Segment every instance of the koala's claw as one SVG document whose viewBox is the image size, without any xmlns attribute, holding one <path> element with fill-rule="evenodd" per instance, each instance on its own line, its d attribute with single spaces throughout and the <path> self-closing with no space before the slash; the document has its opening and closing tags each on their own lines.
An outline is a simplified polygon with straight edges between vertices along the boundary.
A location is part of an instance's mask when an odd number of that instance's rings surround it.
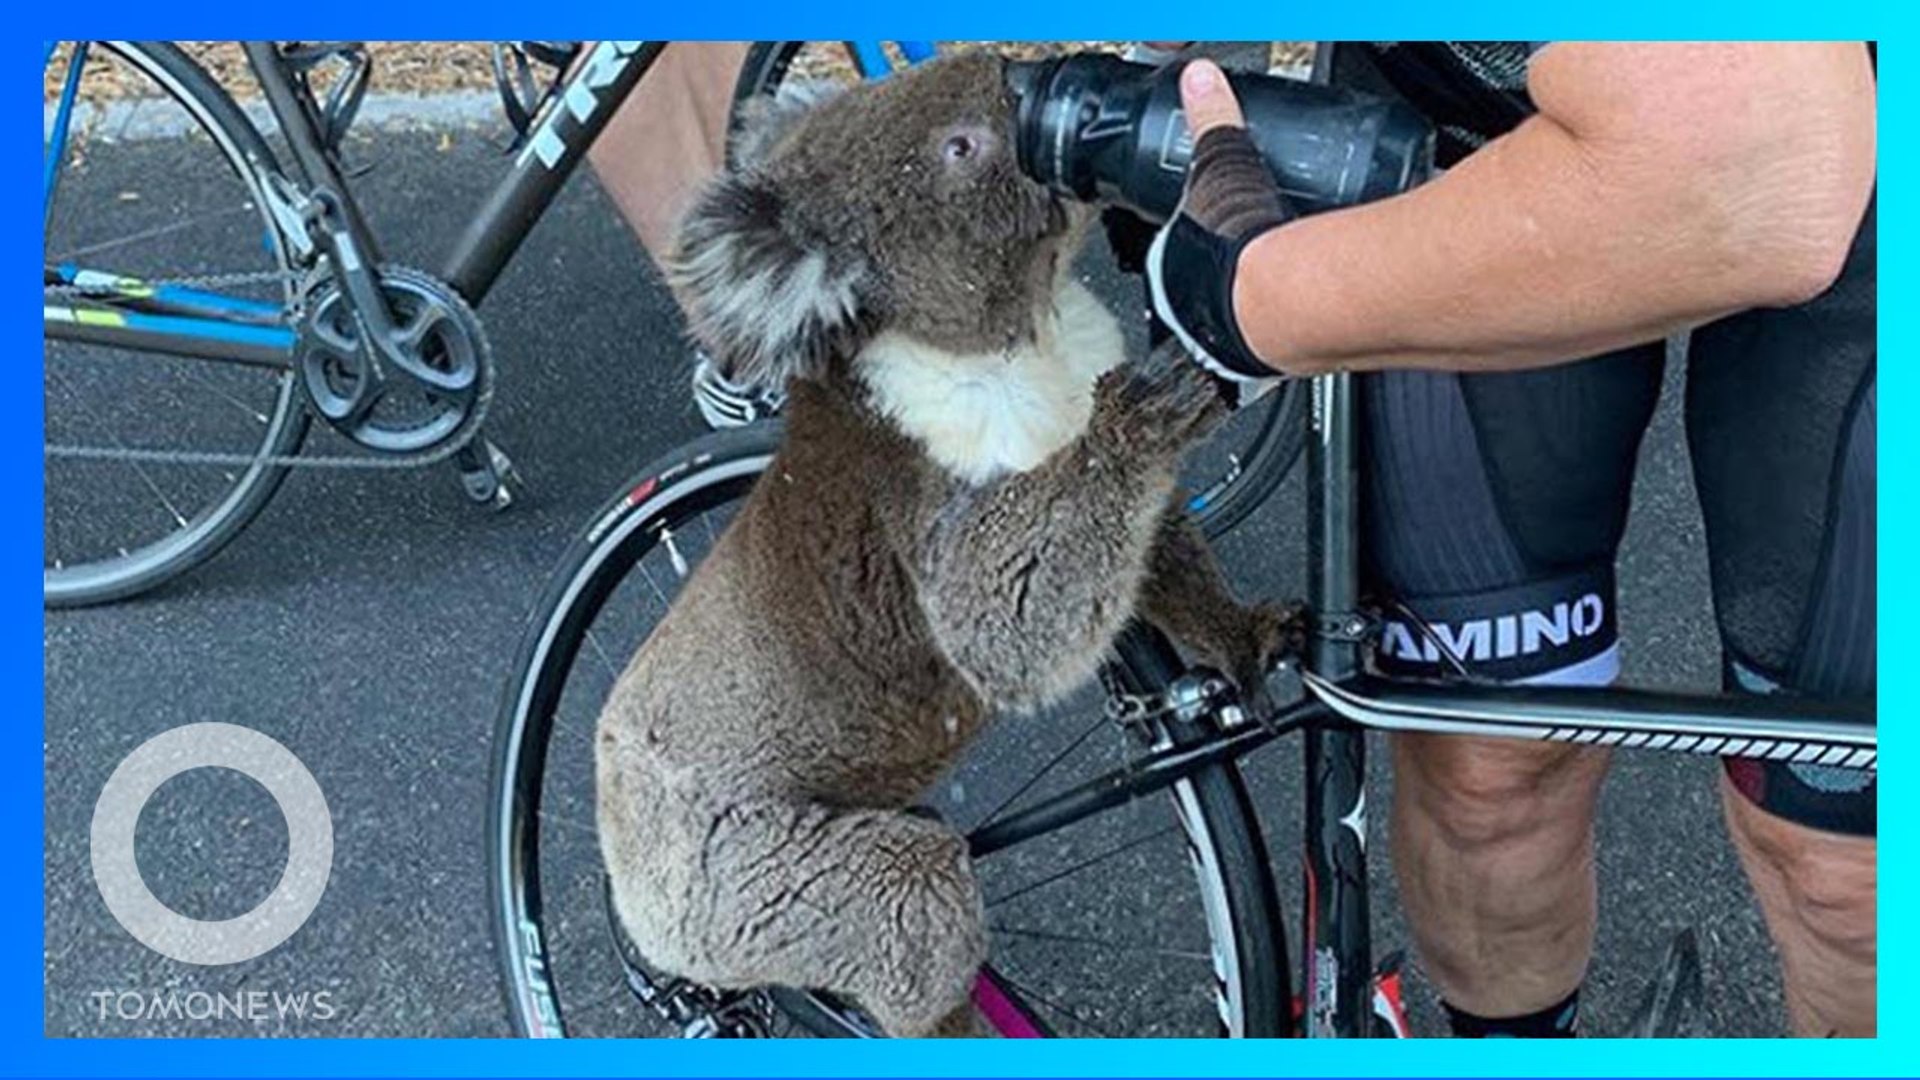
<svg viewBox="0 0 1920 1080">
<path fill-rule="evenodd" d="M 1267 603 L 1257 604 L 1248 610 L 1241 639 L 1223 660 L 1227 674 L 1240 690 L 1243 703 L 1255 716 L 1264 716 L 1273 708 L 1266 688 L 1266 676 L 1278 658 L 1301 653 L 1306 647 L 1309 621 L 1306 608 L 1301 603 Z"/>
<path fill-rule="evenodd" d="M 1258 643 L 1263 665 L 1281 656 L 1298 655 L 1304 652 L 1308 644 L 1312 621 L 1307 606 L 1296 601 L 1284 603 L 1264 602 L 1254 608 L 1254 637 Z"/>
<path fill-rule="evenodd" d="M 1108 373 L 1102 380 L 1097 397 L 1103 420 L 1122 434 L 1138 439 L 1157 440 L 1172 446 L 1182 447 L 1210 432 L 1229 412 L 1215 378 L 1190 359 L 1178 343 L 1170 340 Z"/>
</svg>

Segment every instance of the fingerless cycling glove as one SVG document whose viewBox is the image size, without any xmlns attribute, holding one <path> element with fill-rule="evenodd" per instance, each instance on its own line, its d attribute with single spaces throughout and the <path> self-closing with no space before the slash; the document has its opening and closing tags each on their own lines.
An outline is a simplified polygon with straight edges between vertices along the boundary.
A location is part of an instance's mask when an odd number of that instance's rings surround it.
<svg viewBox="0 0 1920 1080">
<path fill-rule="evenodd" d="M 1254 238 L 1292 219 L 1283 197 L 1265 161 L 1243 128 L 1220 127 L 1209 130 L 1196 145 L 1182 202 L 1149 251 L 1147 267 L 1156 313 L 1200 362 L 1215 374 L 1241 383 L 1277 378 L 1277 373 L 1257 357 L 1241 333 L 1233 311 L 1233 288 L 1240 253 Z"/>
</svg>

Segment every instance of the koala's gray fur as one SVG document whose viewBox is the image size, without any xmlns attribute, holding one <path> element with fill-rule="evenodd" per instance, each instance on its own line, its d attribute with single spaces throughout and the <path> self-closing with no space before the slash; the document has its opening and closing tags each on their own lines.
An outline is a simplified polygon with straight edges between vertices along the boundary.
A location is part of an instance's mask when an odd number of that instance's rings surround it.
<svg viewBox="0 0 1920 1080">
<path fill-rule="evenodd" d="M 939 62 L 803 109 L 777 108 L 752 135 L 745 166 L 713 183 L 685 220 L 671 271 L 695 332 L 734 377 L 790 385 L 786 440 L 776 460 L 617 684 L 598 725 L 598 829 L 620 920 L 643 953 L 659 967 L 719 988 L 779 984 L 829 990 L 857 999 L 890 1034 L 917 1035 L 971 1031 L 968 989 L 986 950 L 981 901 L 963 840 L 944 824 L 905 812 L 995 713 L 1038 709 L 1090 677 L 1124 622 L 1139 613 L 1161 624 L 1204 659 L 1248 679 L 1290 626 L 1285 612 L 1236 606 L 1197 533 L 1168 513 L 1180 454 L 1223 414 L 1208 377 L 1170 350 L 1122 363 L 1117 330 L 1066 273 L 1081 220 L 1017 170 L 1012 151 L 1012 106 L 997 59 L 970 57 Z"/>
</svg>

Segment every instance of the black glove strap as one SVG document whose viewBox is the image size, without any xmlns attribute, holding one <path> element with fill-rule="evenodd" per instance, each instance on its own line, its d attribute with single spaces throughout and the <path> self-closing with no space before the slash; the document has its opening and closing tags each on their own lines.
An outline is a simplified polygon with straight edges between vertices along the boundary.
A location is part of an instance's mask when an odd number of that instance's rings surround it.
<svg viewBox="0 0 1920 1080">
<path fill-rule="evenodd" d="M 1271 377 L 1276 372 L 1260 362 L 1240 332 L 1233 308 L 1233 289 L 1240 252 L 1258 233 L 1231 239 L 1210 231 L 1183 213 L 1168 225 L 1160 258 L 1159 278 L 1169 306 L 1182 330 L 1218 362 L 1249 378 Z"/>
</svg>

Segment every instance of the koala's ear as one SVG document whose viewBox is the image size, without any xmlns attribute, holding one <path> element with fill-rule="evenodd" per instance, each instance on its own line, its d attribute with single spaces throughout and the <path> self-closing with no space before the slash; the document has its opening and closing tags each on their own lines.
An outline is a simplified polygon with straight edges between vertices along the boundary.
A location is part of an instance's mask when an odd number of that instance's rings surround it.
<svg viewBox="0 0 1920 1080">
<path fill-rule="evenodd" d="M 730 136 L 729 161 L 737 168 L 749 167 L 764 161 L 779 142 L 813 107 L 843 91 L 844 85 L 820 79 L 791 79 L 781 83 L 774 94 L 751 98 L 739 104 Z"/>
<path fill-rule="evenodd" d="M 667 266 L 669 279 L 688 317 L 691 331 L 730 380 L 776 390 L 793 377 L 818 376 L 834 350 L 852 346 L 862 322 L 860 296 L 866 276 L 865 260 L 849 248 L 806 236 L 790 219 L 786 202 L 772 178 L 758 169 L 722 175 L 704 190 L 681 222 L 676 249 Z"/>
</svg>

